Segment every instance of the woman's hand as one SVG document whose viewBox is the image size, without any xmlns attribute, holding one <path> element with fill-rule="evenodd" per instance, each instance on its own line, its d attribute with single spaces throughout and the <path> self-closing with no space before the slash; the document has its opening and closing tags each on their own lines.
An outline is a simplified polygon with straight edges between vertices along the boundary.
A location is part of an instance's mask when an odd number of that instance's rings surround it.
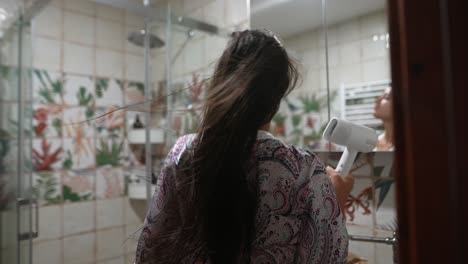
<svg viewBox="0 0 468 264">
<path fill-rule="evenodd" d="M 330 176 L 331 182 L 335 190 L 336 196 L 337 194 L 337 199 L 342 210 L 344 210 L 346 201 L 354 185 L 354 178 L 352 175 L 348 175 L 344 177 L 340 176 L 332 167 L 328 166 L 327 167 L 326 169 L 329 176 Z"/>
</svg>

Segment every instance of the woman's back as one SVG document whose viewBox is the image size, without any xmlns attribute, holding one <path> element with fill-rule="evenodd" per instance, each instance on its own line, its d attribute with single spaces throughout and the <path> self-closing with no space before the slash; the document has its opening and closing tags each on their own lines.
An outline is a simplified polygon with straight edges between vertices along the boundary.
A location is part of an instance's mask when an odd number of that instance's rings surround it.
<svg viewBox="0 0 468 264">
<path fill-rule="evenodd" d="M 338 205 L 333 188 L 322 163 L 314 154 L 286 145 L 265 131 L 259 131 L 248 168 L 248 182 L 257 192 L 254 234 L 250 248 L 250 263 L 344 263 L 347 255 L 348 240 L 343 215 Z M 179 231 L 168 235 L 163 231 L 170 226 L 175 230 L 184 226 L 180 204 L 190 203 L 192 185 L 186 183 L 190 175 L 195 135 L 188 135 L 179 139 L 169 154 L 161 173 L 157 195 L 153 199 L 138 246 L 136 263 L 165 263 L 156 260 L 159 252 L 155 249 L 162 246 L 157 242 L 161 237 L 174 236 L 174 242 Z M 187 239 L 184 246 L 189 250 L 182 260 L 186 263 L 204 263 L 207 258 L 206 248 Z"/>
</svg>

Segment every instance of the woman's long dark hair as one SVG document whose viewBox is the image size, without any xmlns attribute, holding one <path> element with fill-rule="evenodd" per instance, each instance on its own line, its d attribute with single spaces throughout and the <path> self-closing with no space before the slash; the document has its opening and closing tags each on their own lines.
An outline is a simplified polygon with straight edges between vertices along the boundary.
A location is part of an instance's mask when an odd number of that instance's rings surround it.
<svg viewBox="0 0 468 264">
<path fill-rule="evenodd" d="M 256 140 L 258 130 L 269 122 L 278 109 L 282 98 L 295 84 L 297 77 L 297 71 L 279 40 L 271 33 L 255 30 L 248 30 L 234 33 L 231 41 L 218 62 L 210 87 L 207 91 L 201 125 L 198 132 L 193 165 L 197 181 L 196 190 L 199 201 L 198 207 L 202 220 L 202 229 L 210 261 L 214 263 L 235 263 L 248 261 L 250 245 L 255 232 L 254 223 L 256 204 L 256 186 L 247 180 L 247 166 L 252 154 L 252 149 Z"/>
<path fill-rule="evenodd" d="M 297 79 L 297 69 L 280 42 L 271 32 L 256 30 L 246 30 L 241 32 L 235 32 L 218 62 L 211 82 L 206 92 L 202 113 L 201 122 L 193 147 L 193 157 L 189 165 L 191 192 L 190 203 L 179 204 L 183 225 L 179 234 L 178 242 L 173 244 L 172 260 L 182 260 L 186 254 L 195 252 L 183 252 L 183 250 L 201 251 L 204 258 L 209 259 L 210 263 L 248 263 L 250 256 L 250 248 L 255 232 L 254 225 L 257 200 L 257 186 L 254 179 L 247 179 L 248 168 L 258 130 L 270 121 L 278 109 L 282 98 L 295 86 Z M 196 245 L 195 248 L 187 248 L 188 244 Z"/>
</svg>

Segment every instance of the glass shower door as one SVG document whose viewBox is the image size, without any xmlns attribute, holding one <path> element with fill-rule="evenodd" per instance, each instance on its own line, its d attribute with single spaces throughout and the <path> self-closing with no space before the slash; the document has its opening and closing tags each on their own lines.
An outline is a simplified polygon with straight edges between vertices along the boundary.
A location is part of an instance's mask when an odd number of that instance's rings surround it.
<svg viewBox="0 0 468 264">
<path fill-rule="evenodd" d="M 29 24 L 24 22 L 24 17 L 20 13 L 14 20 L 8 28 L 4 29 L 0 44 L 1 49 L 0 66 L 0 191 L 0 251 L 0 263 L 31 263 L 32 249 L 32 239 L 37 236 L 37 228 L 33 227 L 33 223 L 37 223 L 37 206 L 31 194 L 32 171 L 31 166 L 31 142 L 30 133 L 32 128 L 31 115 L 30 62 L 31 54 L 30 29 Z"/>
</svg>

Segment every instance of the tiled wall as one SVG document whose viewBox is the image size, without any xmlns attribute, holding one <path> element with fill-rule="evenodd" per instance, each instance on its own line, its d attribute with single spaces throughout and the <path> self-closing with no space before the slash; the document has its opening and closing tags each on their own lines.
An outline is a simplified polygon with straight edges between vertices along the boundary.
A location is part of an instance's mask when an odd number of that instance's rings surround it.
<svg viewBox="0 0 468 264">
<path fill-rule="evenodd" d="M 76 263 L 133 263 L 136 241 L 146 205 L 144 201 L 134 201 L 125 196 L 125 171 L 136 163 L 130 156 L 126 134 L 127 115 L 121 111 L 100 118 L 101 115 L 142 96 L 142 82 L 144 78 L 143 49 L 127 42 L 127 33 L 143 28 L 143 20 L 124 11 L 83 0 L 54 0 L 33 20 L 33 97 L 34 119 L 33 124 L 34 190 L 40 199 L 39 220 L 39 238 L 34 240 L 33 259 L 35 264 Z M 228 0 L 224 1 L 188 0 L 171 2 L 175 10 L 181 14 L 205 19 L 209 22 L 232 28 L 248 26 L 247 1 Z M 175 78 L 186 80 L 211 67 L 209 63 L 219 56 L 225 44 L 224 38 L 199 34 L 185 48 L 178 65 L 174 65 Z M 153 80 L 164 80 L 166 46 L 160 49 L 152 50 Z"/>
<path fill-rule="evenodd" d="M 390 80 L 390 69 L 389 50 L 386 46 L 386 39 L 380 40 L 380 36 L 388 34 L 385 11 L 380 11 L 328 26 L 328 72 L 329 76 L 331 101 L 329 106 L 327 100 L 327 72 L 325 54 L 325 45 L 323 28 L 317 29 L 284 39 L 285 46 L 294 57 L 300 62 L 301 80 L 299 84 L 289 97 L 289 101 L 281 106 L 279 118 L 274 119 L 272 130 L 274 134 L 293 144 L 306 146 L 312 149 L 328 149 L 321 140 L 321 132 L 328 120 L 328 108 L 330 108 L 331 116 L 340 116 L 339 88 L 342 83 L 350 84 L 386 80 Z M 374 41 L 374 35 L 378 35 L 378 40 Z M 278 121 L 280 125 L 277 129 Z"/>
<path fill-rule="evenodd" d="M 131 237 L 138 229 L 142 222 L 136 212 L 144 210 L 144 203 L 131 205 L 129 199 L 124 194 L 124 172 L 131 164 L 126 140 L 125 113 L 120 111 L 99 119 L 88 121 L 127 103 L 124 95 L 136 89 L 132 84 L 143 81 L 143 57 L 141 48 L 133 46 L 126 39 L 127 32 L 141 28 L 142 20 L 123 11 L 85 1 L 66 0 L 51 2 L 34 20 L 32 26 L 33 40 L 33 101 L 34 117 L 33 122 L 34 190 L 40 199 L 39 220 L 39 238 L 34 240 L 34 263 L 129 263 L 134 254 L 135 240 Z"/>
</svg>

